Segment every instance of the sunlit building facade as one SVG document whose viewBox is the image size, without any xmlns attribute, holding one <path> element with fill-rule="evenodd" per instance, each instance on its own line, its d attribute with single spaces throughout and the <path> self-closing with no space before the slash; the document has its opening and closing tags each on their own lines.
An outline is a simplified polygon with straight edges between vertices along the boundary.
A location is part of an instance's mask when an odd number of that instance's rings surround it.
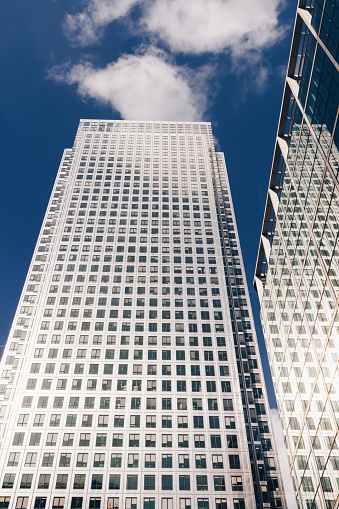
<svg viewBox="0 0 339 509">
<path fill-rule="evenodd" d="M 339 40 L 339 3 L 333 0 L 300 1 L 299 1 L 270 181 L 255 277 L 255 286 L 258 292 L 261 306 L 261 317 L 272 374 L 299 508 L 312 509 L 337 508 L 339 503 L 339 452 L 338 448 L 339 392 L 338 361 L 339 357 L 339 248 L 338 244 L 339 222 L 339 158 L 338 149 L 339 137 L 338 116 L 339 86 L 338 44 Z"/>
<path fill-rule="evenodd" d="M 244 509 L 285 507 L 264 382 L 223 154 L 215 152 L 210 123 L 145 122 L 82 120 L 72 149 L 65 150 L 0 367 L 1 411 L 0 508 L 73 509 Z"/>
</svg>

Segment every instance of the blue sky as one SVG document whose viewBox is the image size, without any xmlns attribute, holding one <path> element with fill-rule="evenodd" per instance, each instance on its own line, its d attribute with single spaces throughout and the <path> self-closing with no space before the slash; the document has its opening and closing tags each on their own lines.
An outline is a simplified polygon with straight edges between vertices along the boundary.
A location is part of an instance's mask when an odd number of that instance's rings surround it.
<svg viewBox="0 0 339 509">
<path fill-rule="evenodd" d="M 297 0 L 88 0 L 81 1 L 49 0 L 15 1 L 3 3 L 0 25 L 0 40 L 3 49 L 1 67 L 1 153 L 2 169 L 1 226 L 3 245 L 0 255 L 1 278 L 0 345 L 5 344 L 56 174 L 63 149 L 72 145 L 79 118 L 127 118 L 155 120 L 198 120 L 211 121 L 218 146 L 225 154 L 259 341 L 263 344 L 257 299 L 252 283 L 264 207 Z M 274 407 L 273 390 L 269 383 L 270 404 Z M 264 360 L 266 375 L 269 370 Z"/>
</svg>

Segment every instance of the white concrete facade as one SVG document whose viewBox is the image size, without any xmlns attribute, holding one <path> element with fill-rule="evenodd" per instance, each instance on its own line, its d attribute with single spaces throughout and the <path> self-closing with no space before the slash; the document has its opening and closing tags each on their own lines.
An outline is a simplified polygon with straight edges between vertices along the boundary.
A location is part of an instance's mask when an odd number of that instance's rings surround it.
<svg viewBox="0 0 339 509">
<path fill-rule="evenodd" d="M 223 155 L 215 153 L 210 123 L 139 122 L 81 120 L 73 148 L 65 150 L 1 364 L 1 412 L 0 507 L 18 508 L 211 509 L 270 507 L 284 507 L 278 464 L 273 447 L 267 398 L 261 368 Z"/>
</svg>

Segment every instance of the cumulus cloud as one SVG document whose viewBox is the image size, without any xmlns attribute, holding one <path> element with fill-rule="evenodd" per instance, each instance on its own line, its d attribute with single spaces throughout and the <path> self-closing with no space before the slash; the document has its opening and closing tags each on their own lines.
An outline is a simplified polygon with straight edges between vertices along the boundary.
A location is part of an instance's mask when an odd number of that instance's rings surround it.
<svg viewBox="0 0 339 509">
<path fill-rule="evenodd" d="M 133 5 L 139 2 L 139 0 L 90 0 L 87 6 L 82 12 L 74 14 L 66 14 L 64 26 L 64 31 L 67 37 L 74 45 L 85 46 L 91 45 L 97 43 L 100 38 L 103 34 L 104 28 L 113 21 L 127 15 Z"/>
<path fill-rule="evenodd" d="M 155 0 L 147 3 L 143 21 L 148 31 L 152 32 L 167 43 L 172 51 L 194 54 L 209 52 L 217 53 L 226 50 L 230 50 L 234 56 L 241 56 L 250 51 L 259 50 L 274 43 L 281 36 L 281 32 L 278 28 L 278 8 L 282 0 Z"/>
<path fill-rule="evenodd" d="M 103 34 L 105 26 L 117 19 L 128 15 L 133 5 L 139 4 L 141 8 L 140 27 L 146 32 L 166 43 L 173 52 L 192 54 L 199 54 L 207 52 L 217 53 L 227 50 L 231 52 L 234 57 L 245 56 L 254 51 L 260 50 L 275 43 L 282 36 L 282 30 L 279 26 L 278 19 L 279 9 L 283 5 L 283 0 L 100 0 L 88 0 L 87 7 L 81 12 L 73 15 L 67 14 L 64 29 L 70 40 L 75 44 L 84 46 L 96 43 Z"/>
<path fill-rule="evenodd" d="M 284 442 L 283 432 L 280 419 L 279 414 L 277 409 L 270 409 L 276 447 L 278 453 L 280 468 L 282 475 L 288 509 L 297 509 L 295 494 L 291 477 L 290 472 L 287 454 Z"/>
<path fill-rule="evenodd" d="M 211 74 L 209 69 L 203 69 L 193 75 L 192 71 L 176 66 L 169 61 L 167 55 L 157 50 L 153 49 L 141 55 L 124 55 L 116 62 L 108 64 L 104 69 L 95 69 L 90 62 L 75 65 L 55 66 L 50 71 L 48 76 L 56 81 L 77 86 L 78 93 L 84 98 L 92 98 L 102 103 L 111 105 L 112 109 L 118 111 L 124 119 L 200 121 L 206 107 L 206 98 L 202 91 L 206 84 L 207 75 Z"/>
</svg>

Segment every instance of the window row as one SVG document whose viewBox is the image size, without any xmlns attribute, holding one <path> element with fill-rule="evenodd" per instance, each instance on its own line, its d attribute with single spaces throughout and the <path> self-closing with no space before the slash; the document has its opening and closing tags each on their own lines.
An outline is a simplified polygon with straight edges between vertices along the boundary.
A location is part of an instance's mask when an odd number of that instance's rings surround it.
<svg viewBox="0 0 339 509">
<path fill-rule="evenodd" d="M 53 384 L 53 379 L 42 379 L 40 390 L 52 390 L 52 384 L 54 389 L 59 390 L 85 390 L 92 391 L 96 390 L 105 391 L 125 391 L 129 390 L 136 391 L 141 391 L 141 380 L 133 381 L 127 387 L 128 380 L 121 379 L 116 381 L 115 387 L 113 387 L 113 380 L 109 379 L 97 380 L 97 378 L 84 380 L 80 378 L 71 380 L 68 385 L 68 379 L 60 379 L 56 380 L 56 384 Z M 189 388 L 185 380 L 178 380 L 175 387 L 173 387 L 173 391 L 181 392 L 185 392 L 189 390 L 193 392 L 203 392 L 202 380 L 192 380 Z M 213 380 L 205 380 L 207 393 L 217 393 L 217 383 Z M 231 392 L 231 381 L 220 381 L 220 388 L 222 393 L 227 393 Z M 28 378 L 26 386 L 26 390 L 36 390 L 38 386 L 36 378 Z M 162 392 L 172 392 L 172 380 L 162 381 L 161 388 Z M 172 408 L 171 400 L 162 399 L 162 408 Z M 156 391 L 156 381 L 150 382 L 147 386 L 147 391 Z M 141 408 L 141 398 L 134 398 L 134 408 Z M 171 367 L 163 366 L 163 374 L 171 376 Z M 147 397 L 146 404 L 146 408 L 152 408 L 147 404 L 152 403 Z M 82 384 L 83 380 L 87 383 Z"/>
<path fill-rule="evenodd" d="M 195 429 L 205 429 L 205 425 L 210 429 L 218 429 L 222 428 L 220 416 L 212 415 L 206 417 L 202 415 L 193 416 L 193 426 L 189 426 Z M 114 415 L 113 419 L 110 415 L 97 415 L 97 427 L 108 427 L 121 428 L 128 427 L 128 419 L 123 415 Z M 47 425 L 48 421 L 45 414 L 33 414 L 30 425 L 34 427 L 42 427 Z M 49 417 L 49 427 L 61 427 L 62 414 L 51 414 Z M 173 416 L 162 415 L 161 418 L 161 428 L 174 428 Z M 93 416 L 85 415 L 82 418 L 82 427 L 95 427 L 95 422 L 93 422 Z M 30 414 L 20 414 L 17 422 L 17 426 L 28 426 Z M 178 428 L 188 428 L 189 418 L 186 416 L 178 416 L 177 419 Z M 140 427 L 141 415 L 131 415 L 129 421 L 131 427 Z M 156 416 L 146 416 L 146 427 L 156 427 Z M 85 398 L 85 409 L 94 408 L 94 398 Z M 70 426 L 74 421 L 74 416 L 69 414 L 66 417 L 66 425 Z M 54 408 L 61 408 L 63 403 L 59 398 L 55 398 L 54 403 Z M 229 430 L 230 426 L 230 416 L 225 416 L 225 424 Z M 71 408 L 77 408 L 78 401 L 70 400 Z"/>
<path fill-rule="evenodd" d="M 86 366 L 86 374 L 98 375 L 99 373 L 105 375 L 118 371 L 118 375 L 127 375 L 128 371 L 132 371 L 136 375 L 142 375 L 143 364 L 135 364 L 131 365 L 125 364 L 115 364 L 115 370 L 113 364 L 90 364 Z M 206 364 L 202 367 L 206 368 L 202 370 L 200 364 L 190 366 L 190 370 L 187 370 L 187 376 L 189 371 L 192 376 L 209 376 L 214 377 L 217 372 L 215 366 Z M 157 371 L 157 367 L 159 367 L 159 374 L 166 376 L 172 374 L 172 365 L 162 364 L 153 368 L 153 366 L 147 366 L 147 373 L 151 375 L 156 375 Z M 56 372 L 56 363 L 46 363 L 42 371 L 46 374 L 51 374 Z M 186 376 L 186 364 L 176 365 L 176 376 Z M 229 376 L 229 369 L 228 365 L 219 365 L 219 376 Z M 40 371 L 41 363 L 31 363 L 30 373 L 38 374 Z M 137 381 L 132 381 L 132 390 L 141 391 L 141 380 Z M 59 373 L 69 373 L 69 365 L 61 364 L 59 368 Z M 176 355 L 176 360 L 181 361 L 185 360 L 184 352 L 177 350 Z M 6 358 L 6 364 L 10 364 L 10 358 Z M 78 352 L 77 358 L 83 358 Z M 164 358 L 161 360 L 172 360 L 169 358 Z M 79 373 L 80 368 L 76 367 L 77 371 Z M 173 376 L 175 373 L 173 369 Z M 164 388 L 162 390 L 169 390 Z"/>
<path fill-rule="evenodd" d="M 182 448 L 186 448 L 193 446 L 196 448 L 206 448 L 206 439 L 205 435 L 194 435 L 190 446 L 189 435 L 183 434 L 177 436 L 177 447 Z M 144 443 L 140 443 L 140 435 L 130 434 L 127 442 L 127 436 L 125 445 L 132 447 L 156 447 L 156 434 L 146 434 Z M 108 447 L 110 444 L 109 435 L 105 433 L 97 433 L 95 439 L 95 447 Z M 210 435 L 209 444 L 207 441 L 207 447 L 222 449 L 222 435 Z M 29 437 L 28 446 L 41 446 L 42 433 L 36 432 L 32 432 Z M 225 440 L 225 447 L 234 449 L 238 449 L 238 440 L 237 435 L 226 435 Z M 124 443 L 124 435 L 121 433 L 113 433 L 111 443 L 112 447 L 123 447 Z M 22 446 L 24 442 L 25 433 L 15 431 L 12 446 Z M 56 446 L 58 435 L 57 433 L 47 433 L 45 446 Z M 85 447 L 90 445 L 90 441 L 91 435 L 86 433 L 80 433 L 79 447 Z M 172 435 L 162 435 L 161 441 L 162 447 L 173 447 Z M 72 440 L 67 433 L 64 436 L 64 440 Z M 89 418 L 90 416 L 84 416 Z"/>
<path fill-rule="evenodd" d="M 144 336 L 114 335 L 95 335 L 81 334 L 77 337 L 73 334 L 67 334 L 62 336 L 61 334 L 38 334 L 37 340 L 37 344 L 46 344 L 47 340 L 52 344 L 59 344 L 63 341 L 67 345 L 79 344 L 108 345 L 117 345 L 120 341 L 120 345 L 128 345 L 134 343 L 134 345 L 144 345 L 144 338 L 147 345 L 157 345 L 159 339 L 159 345 L 168 346 L 172 345 L 172 338 L 176 346 L 186 346 L 186 336 L 177 336 L 173 337 L 169 336 Z M 193 347 L 197 346 L 210 347 L 214 346 L 221 347 L 226 347 L 226 337 L 219 337 L 213 338 L 209 336 L 203 336 L 203 338 L 196 336 L 188 338 L 188 346 Z M 127 306 L 132 305 L 132 299 L 126 297 L 123 304 Z M 11 343 L 11 350 L 18 350 L 18 343 Z"/>
<path fill-rule="evenodd" d="M 51 509 L 86 509 L 120 509 L 138 509 L 138 507 L 145 509 L 156 509 L 156 502 L 155 498 L 144 498 L 142 502 L 139 506 L 137 497 L 126 497 L 124 505 L 117 497 L 108 497 L 107 504 L 103 503 L 101 497 L 90 497 L 88 505 L 84 503 L 84 499 L 80 496 L 70 498 L 70 505 L 65 505 L 65 497 L 54 497 Z M 216 509 L 246 509 L 245 500 L 234 497 L 232 501 L 226 499 L 215 499 L 213 506 Z M 33 509 L 46 509 L 47 505 L 47 497 L 35 496 Z M 172 498 L 162 498 L 158 509 L 174 509 L 176 506 Z M 29 501 L 29 497 L 22 497 L 20 496 L 16 498 L 15 509 L 27 509 Z M 210 503 L 209 499 L 197 499 L 196 505 L 193 500 L 193 506 L 197 509 L 210 509 Z M 190 498 L 179 498 L 178 509 L 192 509 L 192 503 Z M 11 497 L 7 496 L 3 497 L 0 496 L 0 509 L 8 509 L 10 503 Z M 274 507 L 278 509 L 282 508 L 281 499 L 276 499 L 278 503 Z"/>
<path fill-rule="evenodd" d="M 67 325 L 67 330 L 72 331 L 76 331 L 79 324 L 79 330 L 84 331 L 89 331 L 92 329 L 96 331 L 118 332 L 118 325 L 121 332 L 130 332 L 134 330 L 136 332 L 143 332 L 147 330 L 152 333 L 156 332 L 171 333 L 169 332 L 184 333 L 196 333 L 200 332 L 205 333 L 213 333 L 211 323 L 182 323 L 178 322 L 174 324 L 162 322 L 161 326 L 156 322 L 149 322 L 147 327 L 144 322 L 124 322 L 120 323 L 116 322 L 94 322 L 85 322 L 69 321 Z M 214 323 L 214 331 L 216 334 L 225 332 L 224 323 Z M 58 331 L 64 330 L 64 324 L 66 330 L 66 323 L 62 321 L 56 321 L 54 324 L 53 330 Z M 40 330 L 45 331 L 52 329 L 50 321 L 41 321 Z M 156 317 L 156 310 L 152 313 L 155 315 L 154 319 L 160 319 Z M 89 315 L 92 316 L 92 311 L 88 311 Z M 100 312 L 97 314 L 101 315 L 105 312 Z M 113 317 L 114 313 L 112 310 L 111 314 Z M 220 312 L 221 319 L 223 319 Z"/>
<path fill-rule="evenodd" d="M 194 486 L 190 475 L 178 475 L 178 491 L 188 491 L 196 489 L 198 491 L 206 491 L 210 490 L 219 491 L 226 491 L 226 481 L 224 475 L 217 475 L 213 476 L 212 486 L 209 486 L 207 475 L 195 475 L 195 486 Z M 143 475 L 143 485 L 139 486 L 140 480 L 137 474 L 126 475 L 124 486 L 120 474 L 110 474 L 107 488 L 110 490 L 118 490 L 122 489 L 131 490 L 156 490 L 156 475 L 148 474 Z M 88 476 L 90 484 L 86 483 L 86 474 L 74 474 L 73 489 L 79 490 L 87 488 L 98 490 L 104 489 L 105 481 L 103 474 L 92 474 Z M 31 489 L 33 486 L 36 489 L 49 489 L 51 482 L 51 474 L 45 473 L 40 473 L 36 487 L 33 483 L 34 474 L 22 474 L 19 486 L 19 489 Z M 163 491 L 171 491 L 175 489 L 173 475 L 161 475 L 160 483 Z M 67 489 L 69 474 L 57 474 L 55 488 L 56 490 Z M 231 491 L 244 491 L 242 477 L 238 475 L 230 478 Z M 1 489 L 14 489 L 16 474 L 5 474 L 3 480 Z"/>
<path fill-rule="evenodd" d="M 89 467 L 102 468 L 106 467 L 115 468 L 122 468 L 123 458 L 121 453 L 112 453 L 107 455 L 104 453 L 95 453 L 91 455 L 88 453 L 81 452 L 75 454 L 75 464 L 72 466 L 78 468 Z M 128 468 L 156 468 L 156 466 L 163 468 L 171 468 L 175 467 L 172 454 L 163 454 L 158 458 L 160 465 L 157 465 L 156 454 L 144 454 L 144 462 L 140 453 L 130 453 L 124 456 Z M 177 458 L 177 467 L 183 469 L 195 467 L 197 469 L 207 469 L 208 462 L 209 458 L 204 454 L 196 454 L 192 462 L 189 454 L 179 454 Z M 72 453 L 61 453 L 57 463 L 54 453 L 44 453 L 39 467 L 58 467 L 67 468 L 71 466 L 72 460 Z M 236 454 L 229 455 L 225 464 L 223 454 L 211 454 L 211 464 L 213 469 L 222 469 L 226 468 L 233 469 L 240 469 L 240 457 Z M 21 452 L 11 452 L 8 459 L 7 467 L 17 467 L 19 464 Z M 24 467 L 33 467 L 37 466 L 37 453 L 28 452 L 26 455 Z"/>
<path fill-rule="evenodd" d="M 112 309 L 108 310 L 99 308 L 93 311 L 92 309 L 84 309 L 81 313 L 79 309 L 70 309 L 67 315 L 71 318 L 78 318 L 82 316 L 84 318 L 118 318 L 127 319 L 135 318 L 138 319 L 146 319 L 155 320 L 159 318 L 163 320 L 170 320 L 171 318 L 177 320 L 223 320 L 223 315 L 222 311 L 213 311 L 215 312 L 190 310 L 186 311 L 177 310 L 173 311 L 169 310 L 162 310 L 161 314 L 157 309 L 137 310 L 133 312 L 133 318 L 131 309 L 124 309 L 119 311 L 119 309 Z M 51 317 L 55 314 L 60 318 L 66 317 L 66 309 L 57 309 L 52 308 L 44 310 L 44 317 Z M 63 329 L 64 322 L 60 321 L 54 321 L 54 330 Z M 104 306 L 108 305 L 107 298 L 98 298 L 98 306 Z M 184 304 L 182 299 L 175 299 L 175 306 L 183 308 Z M 188 299 L 187 307 L 196 307 L 195 299 Z M 41 329 L 49 329 L 50 322 L 42 322 Z M 145 306 L 145 299 L 138 299 L 137 306 Z M 122 331 L 127 325 L 131 330 L 131 323 L 121 324 Z M 115 299 L 111 299 L 110 306 L 118 306 Z M 92 301 L 87 298 L 85 305 L 95 305 Z M 208 299 L 205 304 L 203 301 L 203 307 L 208 307 Z M 170 322 L 165 329 L 171 329 Z M 80 328 L 84 329 L 84 323 L 83 321 Z M 157 307 L 157 304 L 152 304 L 152 308 Z M 177 330 L 173 323 L 172 329 Z M 165 307 L 170 306 L 165 301 Z M 161 331 L 166 332 L 166 331 L 163 326 Z"/>
<path fill-rule="evenodd" d="M 39 347 L 34 350 L 33 358 L 43 358 L 47 352 L 47 359 L 53 359 L 59 357 L 65 359 L 69 359 L 73 357 L 73 353 L 76 353 L 76 358 L 86 358 L 89 352 L 91 359 L 100 359 L 102 353 L 105 353 L 105 359 L 115 359 L 115 349 L 107 349 L 99 348 L 90 350 L 87 348 L 75 350 L 68 348 L 61 350 L 57 348 L 51 348 L 47 351 L 43 347 Z M 189 350 L 189 361 L 198 361 L 203 360 L 206 362 L 214 362 L 214 359 L 221 362 L 229 360 L 225 350 L 216 352 L 212 350 L 206 350 L 202 352 L 198 350 Z M 172 350 L 162 350 L 160 355 L 160 351 L 147 349 L 147 360 L 172 360 Z M 119 349 L 119 360 L 129 360 L 131 349 Z M 135 360 L 139 360 L 143 359 L 144 350 L 133 350 L 131 356 Z M 185 360 L 186 356 L 185 350 L 177 350 L 175 356 L 175 360 Z M 143 337 L 137 336 L 134 339 L 135 344 L 143 345 Z M 190 346 L 198 346 L 198 338 L 190 338 Z M 152 336 L 148 338 L 148 343 L 156 345 L 157 338 Z M 127 345 L 129 344 L 129 336 L 122 336 L 121 341 Z M 217 346 L 224 344 L 224 338 L 217 338 Z M 206 339 L 202 342 L 204 347 L 211 346 L 210 341 Z M 167 343 L 168 337 L 161 337 Z"/>
<path fill-rule="evenodd" d="M 77 396 L 71 396 L 68 400 L 68 408 L 78 408 L 82 406 L 85 408 L 92 408 L 107 409 L 111 408 L 111 397 L 102 397 L 96 399 L 94 396 L 81 398 Z M 49 400 L 49 396 L 39 396 L 37 400 L 37 408 L 47 408 L 51 406 L 51 400 L 52 402 L 53 408 L 63 408 L 66 399 L 62 396 L 55 396 Z M 192 403 L 189 408 L 195 411 L 203 411 L 206 407 L 206 403 L 204 403 L 202 398 L 192 398 Z M 207 407 L 209 411 L 219 411 L 219 404 L 217 398 L 207 398 Z M 119 397 L 121 396 L 115 398 L 115 409 L 125 409 L 129 407 L 126 404 L 126 397 Z M 187 410 L 188 408 L 187 398 L 177 398 L 176 410 Z M 33 400 L 33 396 L 24 396 L 22 402 L 22 408 L 32 408 Z M 233 399 L 223 399 L 223 411 L 233 411 Z M 156 398 L 147 398 L 146 403 L 146 407 L 153 410 L 156 410 Z M 172 406 L 172 402 L 165 398 L 161 405 L 165 407 Z M 146 415 L 146 423 L 148 417 Z M 173 410 L 175 406 L 173 405 Z"/>
<path fill-rule="evenodd" d="M 149 262 L 154 263 L 158 263 L 158 256 L 154 257 L 159 251 L 157 246 L 151 246 L 151 249 L 148 251 L 148 246 L 143 246 L 139 245 L 138 250 L 140 256 L 144 256 L 148 252 L 151 252 L 151 258 L 149 258 Z M 173 252 L 176 256 L 172 259 L 176 263 L 182 263 L 183 259 L 177 262 L 176 261 L 177 255 L 185 254 L 186 255 L 193 255 L 193 248 L 188 246 L 182 248 L 179 246 L 173 246 Z M 202 247 L 196 247 L 194 252 L 198 255 L 208 254 L 209 255 L 214 255 L 215 251 L 214 247 L 207 247 L 206 250 Z M 92 262 L 100 262 L 101 258 L 100 254 L 96 254 L 92 256 Z M 104 255 L 103 262 L 105 263 L 112 262 L 112 255 Z M 89 255 L 80 255 L 80 262 L 89 262 Z M 125 251 L 124 246 L 117 246 L 116 253 L 124 253 Z M 72 253 L 69 257 L 69 261 L 77 261 L 77 255 Z M 192 263 L 195 258 L 185 256 L 185 263 Z M 57 261 L 65 261 L 65 255 L 58 255 Z M 170 258 L 166 256 L 166 262 L 164 262 L 164 257 L 161 258 L 162 263 L 166 263 L 170 263 Z M 136 246 L 128 246 L 134 250 L 129 251 L 129 253 L 136 253 Z M 95 220 L 90 218 L 86 224 L 95 224 Z M 82 219 L 78 219 L 76 224 L 83 224 L 84 220 Z M 66 224 L 73 224 L 73 219 L 66 220 Z M 99 219 L 97 224 L 104 224 L 105 220 Z M 203 258 L 197 257 L 196 261 L 200 264 Z M 128 255 L 126 261 L 129 262 L 129 256 L 133 256 L 135 261 L 135 255 Z M 232 251 L 232 255 L 238 255 L 238 251 Z M 162 253 L 169 253 L 167 246 L 165 251 Z M 110 219 L 109 221 L 112 225 L 111 221 L 116 221 L 116 219 Z M 122 256 L 124 255 L 118 254 L 115 256 Z M 124 261 L 122 259 L 115 261 Z M 214 262 L 209 262 L 210 264 L 214 264 Z"/>
</svg>

